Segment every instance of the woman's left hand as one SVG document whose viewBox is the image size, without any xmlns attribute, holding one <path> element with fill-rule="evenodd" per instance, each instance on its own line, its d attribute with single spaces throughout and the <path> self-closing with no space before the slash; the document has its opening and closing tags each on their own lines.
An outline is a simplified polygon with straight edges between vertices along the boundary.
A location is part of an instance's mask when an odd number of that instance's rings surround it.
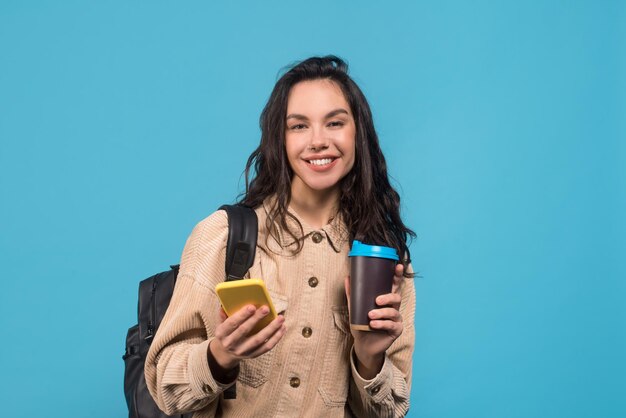
<svg viewBox="0 0 626 418">
<path fill-rule="evenodd" d="M 368 314 L 370 321 L 369 326 L 375 331 L 365 331 L 351 330 L 354 340 L 355 364 L 360 375 L 367 380 L 374 378 L 380 371 L 383 365 L 386 351 L 403 332 L 402 318 L 399 310 L 401 302 L 401 289 L 404 282 L 403 265 L 397 264 L 395 271 L 391 293 L 381 295 L 376 298 L 376 303 L 380 308 L 372 310 Z M 345 288 L 350 310 L 350 284 L 349 277 L 345 278 Z"/>
</svg>

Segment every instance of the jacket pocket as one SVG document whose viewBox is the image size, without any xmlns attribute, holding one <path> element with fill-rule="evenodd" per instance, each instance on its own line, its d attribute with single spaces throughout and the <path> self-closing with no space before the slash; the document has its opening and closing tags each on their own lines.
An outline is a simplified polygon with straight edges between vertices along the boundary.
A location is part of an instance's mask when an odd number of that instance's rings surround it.
<svg viewBox="0 0 626 418">
<path fill-rule="evenodd" d="M 256 358 L 243 360 L 240 364 L 241 366 L 240 373 L 238 377 L 238 381 L 245 385 L 256 388 L 262 385 L 268 380 L 271 373 L 274 362 L 276 347 L 272 350 Z M 288 307 L 287 298 L 268 289 L 272 302 L 277 313 L 278 314 L 284 313 Z"/>
<path fill-rule="evenodd" d="M 349 328 L 348 310 L 347 306 L 336 306 L 331 308 L 333 319 L 333 325 L 326 348 L 325 353 L 320 385 L 319 392 L 327 407 L 344 407 L 347 399 L 350 375 L 350 362 L 349 357 L 352 344 L 352 337 Z"/>
</svg>

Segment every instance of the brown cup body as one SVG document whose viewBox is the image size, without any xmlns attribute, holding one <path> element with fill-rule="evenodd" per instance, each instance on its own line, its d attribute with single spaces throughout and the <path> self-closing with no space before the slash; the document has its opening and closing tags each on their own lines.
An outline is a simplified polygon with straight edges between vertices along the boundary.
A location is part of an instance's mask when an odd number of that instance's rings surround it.
<svg viewBox="0 0 626 418">
<path fill-rule="evenodd" d="M 368 316 L 369 311 L 379 308 L 375 301 L 378 296 L 391 292 L 395 270 L 397 261 L 389 259 L 383 258 L 360 256 L 351 257 L 350 294 L 350 321 L 352 329 L 367 331 L 373 330 L 369 327 L 370 320 Z"/>
</svg>

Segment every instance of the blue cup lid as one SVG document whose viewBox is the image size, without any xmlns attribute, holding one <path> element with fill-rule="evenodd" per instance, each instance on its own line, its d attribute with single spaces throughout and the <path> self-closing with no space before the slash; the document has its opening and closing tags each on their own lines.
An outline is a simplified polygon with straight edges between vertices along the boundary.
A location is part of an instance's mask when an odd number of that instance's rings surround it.
<svg viewBox="0 0 626 418">
<path fill-rule="evenodd" d="M 373 245 L 364 244 L 357 240 L 353 240 L 352 248 L 349 254 L 349 257 L 363 256 L 368 257 L 384 258 L 393 260 L 398 261 L 399 257 L 396 249 L 389 247 Z"/>
</svg>

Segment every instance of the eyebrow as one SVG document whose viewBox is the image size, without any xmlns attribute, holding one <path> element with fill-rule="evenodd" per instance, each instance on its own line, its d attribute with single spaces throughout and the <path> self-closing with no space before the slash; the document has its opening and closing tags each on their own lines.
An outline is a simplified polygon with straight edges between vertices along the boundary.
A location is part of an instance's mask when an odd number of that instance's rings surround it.
<svg viewBox="0 0 626 418">
<path fill-rule="evenodd" d="M 344 114 L 349 115 L 348 111 L 342 108 L 338 108 L 330 112 L 325 115 L 324 119 L 328 119 L 338 115 L 339 114 Z M 297 114 L 294 113 L 292 114 L 287 115 L 286 120 L 292 119 L 307 120 L 309 119 L 305 115 Z"/>
</svg>

